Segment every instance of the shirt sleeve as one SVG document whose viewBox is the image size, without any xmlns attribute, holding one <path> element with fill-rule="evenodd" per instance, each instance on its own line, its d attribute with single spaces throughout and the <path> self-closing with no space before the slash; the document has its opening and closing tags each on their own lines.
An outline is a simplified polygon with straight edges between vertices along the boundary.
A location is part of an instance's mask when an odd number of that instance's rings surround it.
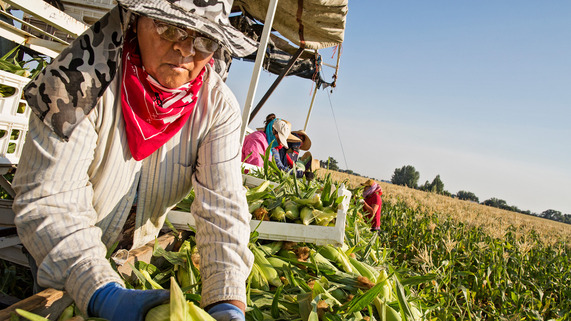
<svg viewBox="0 0 571 321">
<path fill-rule="evenodd" d="M 272 148 L 272 156 L 278 168 L 283 171 L 289 171 L 290 168 L 284 164 L 280 158 L 280 155 L 279 150 L 274 148 L 273 150 Z"/>
<path fill-rule="evenodd" d="M 197 245 L 201 259 L 200 266 L 202 281 L 202 295 L 201 306 L 206 306 L 224 300 L 239 300 L 246 303 L 246 283 L 253 261 L 253 255 L 247 247 L 251 230 L 249 224 L 251 216 L 248 211 L 245 190 L 242 183 L 240 154 L 240 131 L 241 121 L 237 106 L 229 111 L 219 113 L 217 121 L 209 131 L 203 142 L 199 145 L 196 171 L 193 176 L 193 184 L 196 196 L 191 209 L 196 221 L 196 235 Z"/>
<path fill-rule="evenodd" d="M 34 258 L 38 266 L 38 283 L 42 286 L 66 290 L 82 310 L 86 312 L 88 302 L 95 290 L 107 282 L 123 282 L 105 258 L 106 248 L 101 240 L 102 232 L 100 228 L 95 226 L 97 215 L 93 207 L 93 191 L 88 174 L 97 141 L 97 134 L 93 124 L 88 117 L 80 123 L 67 142 L 60 139 L 32 113 L 26 141 L 13 184 L 16 194 L 13 207 L 16 214 L 15 221 L 21 241 Z"/>
<path fill-rule="evenodd" d="M 242 149 L 242 156 L 241 160 L 253 165 L 263 167 L 263 159 L 261 155 L 265 153 L 265 147 L 263 143 L 258 139 L 263 135 L 258 135 L 257 133 L 253 133 L 245 137 Z"/>
</svg>

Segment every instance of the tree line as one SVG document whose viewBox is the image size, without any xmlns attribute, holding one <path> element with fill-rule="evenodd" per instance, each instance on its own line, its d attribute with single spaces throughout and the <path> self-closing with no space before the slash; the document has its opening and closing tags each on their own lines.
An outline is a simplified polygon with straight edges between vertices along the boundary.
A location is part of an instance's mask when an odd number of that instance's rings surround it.
<svg viewBox="0 0 571 321">
<path fill-rule="evenodd" d="M 559 211 L 551 209 L 546 210 L 540 213 L 534 213 L 528 210 L 521 210 L 516 206 L 510 205 L 504 200 L 494 197 L 480 202 L 478 197 L 472 192 L 463 190 L 458 191 L 455 195 L 444 189 L 444 184 L 438 174 L 431 182 L 427 180 L 424 184 L 419 185 L 420 174 L 412 165 L 407 165 L 400 168 L 396 168 L 391 178 L 390 183 L 420 190 L 439 194 L 463 200 L 471 201 L 476 203 L 529 215 L 532 215 L 569 224 L 571 224 L 571 214 L 564 214 Z M 363 176 L 350 170 L 345 170 L 339 169 L 337 161 L 330 156 L 326 161 L 321 161 L 321 167 L 354 175 Z"/>
</svg>

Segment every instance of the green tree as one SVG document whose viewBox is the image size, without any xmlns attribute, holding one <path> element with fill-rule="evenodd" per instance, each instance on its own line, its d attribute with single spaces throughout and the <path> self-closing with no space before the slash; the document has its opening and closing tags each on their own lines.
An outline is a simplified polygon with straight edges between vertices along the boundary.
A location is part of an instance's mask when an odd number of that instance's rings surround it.
<svg viewBox="0 0 571 321">
<path fill-rule="evenodd" d="M 425 185 L 420 186 L 419 189 L 425 191 L 450 196 L 450 193 L 444 190 L 444 184 L 440 178 L 440 175 L 437 175 L 430 184 L 428 180 L 423 184 Z"/>
<path fill-rule="evenodd" d="M 394 173 L 392 176 L 391 181 L 393 184 L 407 186 L 413 188 L 417 188 L 417 184 L 420 176 L 419 172 L 411 165 L 406 165 L 399 169 L 395 169 Z"/>
<path fill-rule="evenodd" d="M 320 161 L 320 165 L 323 169 L 324 168 L 337 171 L 339 170 L 338 163 L 333 157 L 327 157 L 329 158 L 325 161 Z"/>
<path fill-rule="evenodd" d="M 492 198 L 482 202 L 482 204 L 502 209 L 510 211 L 518 212 L 520 211 L 518 207 L 516 206 L 511 206 L 507 204 L 505 200 L 494 198 Z"/>
<path fill-rule="evenodd" d="M 468 191 L 460 190 L 457 194 L 457 198 L 461 200 L 467 200 L 479 203 L 479 200 L 477 196 L 473 193 Z"/>
<path fill-rule="evenodd" d="M 440 175 L 437 175 L 433 180 L 431 184 L 430 185 L 431 191 L 435 193 L 442 194 L 444 193 L 444 184 L 440 178 Z"/>
<path fill-rule="evenodd" d="M 554 210 L 552 209 L 548 209 L 540 214 L 540 216 L 547 219 L 561 221 L 562 217 L 562 213 L 559 211 Z"/>
</svg>

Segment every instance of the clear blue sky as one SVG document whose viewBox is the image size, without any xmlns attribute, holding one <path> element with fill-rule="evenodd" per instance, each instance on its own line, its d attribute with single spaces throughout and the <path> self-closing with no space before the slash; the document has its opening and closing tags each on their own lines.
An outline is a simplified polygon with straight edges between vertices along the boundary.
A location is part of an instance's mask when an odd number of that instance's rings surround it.
<svg viewBox="0 0 571 321">
<path fill-rule="evenodd" d="M 307 131 L 313 142 L 311 151 L 317 159 L 335 158 L 343 169 L 350 169 L 362 175 L 389 180 L 395 169 L 410 164 L 420 172 L 419 185 L 439 175 L 450 193 L 466 190 L 475 193 L 481 201 L 496 197 L 522 209 L 538 213 L 551 208 L 571 215 L 571 51 L 571 2 L 522 0 L 514 1 L 450 1 L 350 1 L 337 86 L 330 95 L 324 89 L 318 92 Z M 297 129 L 303 128 L 311 99 L 312 81 L 287 76 L 249 127 L 259 127 L 267 114 L 272 112 L 292 122 Z M 235 60 L 231 68 L 228 82 L 243 107 L 254 64 Z M 276 76 L 263 71 L 255 101 L 259 100 Z M 323 49 L 321 54 L 330 61 L 333 49 Z M 326 68 L 326 80 L 330 79 L 333 70 Z"/>
</svg>

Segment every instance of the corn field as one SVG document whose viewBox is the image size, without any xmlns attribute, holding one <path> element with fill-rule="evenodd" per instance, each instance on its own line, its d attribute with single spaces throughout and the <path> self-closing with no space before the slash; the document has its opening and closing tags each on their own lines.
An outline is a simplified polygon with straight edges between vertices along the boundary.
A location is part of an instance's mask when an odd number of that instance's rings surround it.
<svg viewBox="0 0 571 321">
<path fill-rule="evenodd" d="M 435 207 L 417 203 L 413 206 L 403 198 L 389 196 L 385 190 L 380 232 L 371 232 L 360 205 L 362 187 L 350 188 L 352 195 L 347 215 L 344 244 L 340 247 L 262 240 L 252 231 L 250 247 L 256 259 L 247 283 L 248 303 L 246 321 L 278 320 L 327 321 L 350 320 L 569 320 L 571 308 L 571 266 L 569 258 L 569 245 L 564 237 L 559 241 L 548 241 L 527 224 L 501 226 L 500 230 L 490 234 L 488 225 L 469 222 L 431 210 Z M 199 258 L 194 238 L 191 232 L 188 238 L 180 240 L 181 248 L 171 252 L 156 246 L 153 255 L 164 259 L 164 263 L 157 266 L 139 261 L 133 268 L 137 280 L 126 285 L 131 288 L 142 289 L 171 288 L 171 306 L 159 306 L 146 320 L 170 320 L 175 310 L 180 320 L 200 320 L 190 314 L 204 312 L 199 310 L 201 287 Z M 270 164 L 254 175 L 278 183 L 275 189 L 266 189 L 268 185 L 251 188 L 249 192 L 250 205 L 257 201 L 256 209 L 266 205 L 268 215 L 281 205 L 296 200 L 305 206 L 320 207 L 316 193 L 334 195 L 342 182 L 333 180 L 330 175 L 321 175 L 316 181 L 297 180 L 291 175 L 285 175 Z M 193 199 L 192 192 L 179 208 L 188 210 Z M 284 218 L 285 213 L 278 218 L 294 224 L 304 224 L 303 220 Z M 172 296 L 180 284 L 181 294 L 176 299 Z M 325 197 L 329 204 L 335 205 L 335 197 Z M 71 306 L 68 310 L 70 316 L 78 314 Z M 173 309 L 173 301 L 177 303 L 183 310 Z M 344 180 L 345 185 L 356 185 Z"/>
</svg>

